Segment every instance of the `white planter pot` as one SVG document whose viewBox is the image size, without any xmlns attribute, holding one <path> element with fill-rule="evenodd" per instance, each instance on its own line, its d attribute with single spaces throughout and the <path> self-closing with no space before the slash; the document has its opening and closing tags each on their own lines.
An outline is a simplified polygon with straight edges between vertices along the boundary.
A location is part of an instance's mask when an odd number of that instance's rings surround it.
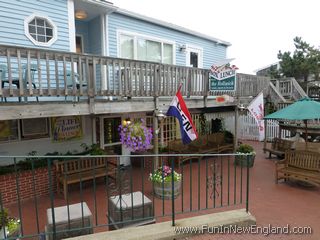
<svg viewBox="0 0 320 240">
<path fill-rule="evenodd" d="M 129 155 L 127 156 L 121 156 L 120 159 L 120 164 L 125 166 L 129 166 L 131 162 L 129 154 L 130 156 L 131 154 L 131 153 L 130 149 L 126 148 L 127 147 L 122 146 L 122 155 Z"/>
</svg>

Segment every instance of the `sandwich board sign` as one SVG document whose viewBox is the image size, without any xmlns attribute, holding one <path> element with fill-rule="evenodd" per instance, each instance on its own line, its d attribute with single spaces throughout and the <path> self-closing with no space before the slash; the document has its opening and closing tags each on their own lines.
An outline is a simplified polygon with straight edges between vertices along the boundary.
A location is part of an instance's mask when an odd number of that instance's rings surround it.
<svg viewBox="0 0 320 240">
<path fill-rule="evenodd" d="M 212 65 L 210 70 L 209 79 L 210 87 L 210 91 L 235 91 L 236 89 L 236 71 L 238 68 L 234 65 L 230 65 L 230 63 L 225 63 L 227 64 L 219 65 L 221 66 Z"/>
</svg>

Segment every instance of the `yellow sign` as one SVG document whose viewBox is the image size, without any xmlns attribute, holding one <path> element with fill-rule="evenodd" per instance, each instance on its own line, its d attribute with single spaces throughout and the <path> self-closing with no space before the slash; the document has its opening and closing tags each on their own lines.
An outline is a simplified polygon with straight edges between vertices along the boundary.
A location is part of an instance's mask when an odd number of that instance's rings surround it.
<svg viewBox="0 0 320 240">
<path fill-rule="evenodd" d="M 56 117 L 52 118 L 52 140 L 55 142 L 65 141 L 74 139 L 78 139 L 82 137 L 83 134 L 82 129 L 82 120 L 81 116 L 68 116 L 66 117 Z"/>
<path fill-rule="evenodd" d="M 8 138 L 10 135 L 11 134 L 9 121 L 5 120 L 7 121 L 0 121 L 0 138 Z"/>
</svg>

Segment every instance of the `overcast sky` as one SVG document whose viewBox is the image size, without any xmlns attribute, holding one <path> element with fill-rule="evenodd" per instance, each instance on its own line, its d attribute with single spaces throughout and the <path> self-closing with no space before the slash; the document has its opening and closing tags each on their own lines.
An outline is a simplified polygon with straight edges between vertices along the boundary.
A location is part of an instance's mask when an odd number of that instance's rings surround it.
<svg viewBox="0 0 320 240">
<path fill-rule="evenodd" d="M 110 0 L 114 5 L 118 7 L 172 23 L 230 42 L 232 46 L 228 48 L 227 58 L 235 58 L 234 64 L 239 67 L 239 72 L 252 74 L 254 70 L 278 61 L 277 54 L 279 50 L 286 51 L 290 51 L 294 50 L 293 39 L 296 36 L 300 36 L 309 43 L 317 47 L 320 45 L 320 19 L 319 15 L 320 4 L 319 0 L 221 0 L 196 0 L 192 1 L 188 0 Z"/>
</svg>

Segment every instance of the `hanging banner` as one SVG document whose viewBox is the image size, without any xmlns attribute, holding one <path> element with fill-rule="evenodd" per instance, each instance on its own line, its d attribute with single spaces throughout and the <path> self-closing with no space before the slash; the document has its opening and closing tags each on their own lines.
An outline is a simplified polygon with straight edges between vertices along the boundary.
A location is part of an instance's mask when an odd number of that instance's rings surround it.
<svg viewBox="0 0 320 240">
<path fill-rule="evenodd" d="M 264 119 L 263 121 L 264 115 L 264 105 L 263 94 L 262 92 L 249 104 L 248 108 L 249 112 L 253 115 L 258 126 L 259 132 L 259 141 L 263 141 L 265 137 L 265 132 Z"/>
<path fill-rule="evenodd" d="M 234 65 L 230 66 L 230 63 L 225 64 L 220 66 L 212 65 L 210 71 L 209 77 L 210 87 L 210 91 L 235 91 L 236 89 L 236 71 L 238 68 Z"/>
<path fill-rule="evenodd" d="M 52 131 L 52 141 L 55 142 L 67 141 L 70 140 L 82 138 L 83 133 L 82 130 L 82 120 L 81 116 L 66 116 L 64 117 L 54 117 L 51 119 Z"/>
</svg>

